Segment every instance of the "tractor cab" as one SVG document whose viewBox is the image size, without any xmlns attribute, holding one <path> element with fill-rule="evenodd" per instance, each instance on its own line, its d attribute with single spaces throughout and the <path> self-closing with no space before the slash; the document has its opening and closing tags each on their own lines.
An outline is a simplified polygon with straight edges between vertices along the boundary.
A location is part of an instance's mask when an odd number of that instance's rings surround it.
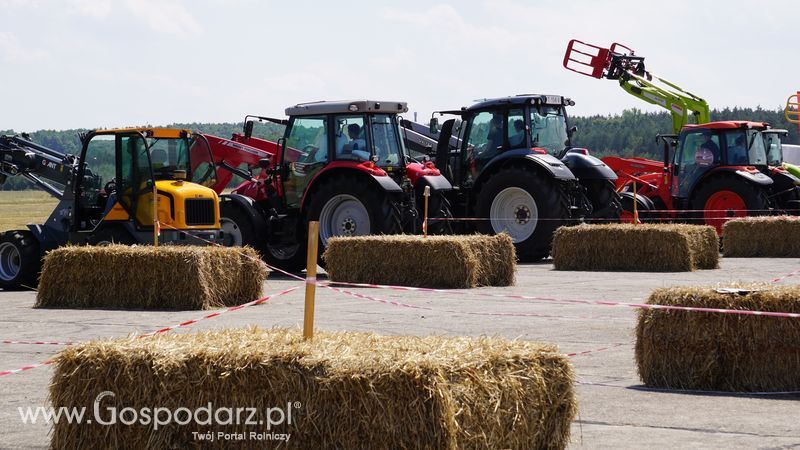
<svg viewBox="0 0 800 450">
<path fill-rule="evenodd" d="M 730 121 L 732 122 L 714 122 L 702 125 L 687 125 L 680 134 L 678 140 L 678 147 L 675 153 L 672 169 L 673 177 L 671 191 L 673 197 L 686 199 L 690 197 L 697 183 L 707 176 L 719 170 L 736 173 L 765 185 L 771 184 L 771 180 L 761 172 L 767 169 L 767 154 L 764 144 L 764 138 L 760 130 L 764 127 L 763 123 Z"/>
<path fill-rule="evenodd" d="M 456 114 L 463 120 L 457 129 L 450 131 L 458 136 L 459 152 L 437 155 L 437 167 L 452 173 L 457 185 L 469 187 L 479 181 L 480 175 L 487 167 L 507 158 L 523 156 L 529 154 L 545 160 L 554 167 L 565 167 L 558 159 L 570 148 L 570 135 L 565 106 L 575 104 L 572 100 L 561 96 L 545 95 L 519 95 L 505 98 L 485 100 L 457 111 L 443 111 L 438 114 Z M 432 118 L 431 131 L 438 133 L 438 121 Z M 440 142 L 446 142 L 440 137 Z"/>
<path fill-rule="evenodd" d="M 156 220 L 162 228 L 160 240 L 164 242 L 186 243 L 195 236 L 212 241 L 219 239 L 219 213 L 216 193 L 206 186 L 215 183 L 216 173 L 208 145 L 189 145 L 193 134 L 188 130 L 153 128 L 126 128 L 120 129 L 92 131 L 82 137 L 81 165 L 76 172 L 74 184 L 62 201 L 72 201 L 69 197 L 74 196 L 74 214 L 69 226 L 71 241 L 78 242 L 97 239 L 130 243 L 151 241 Z M 154 219 L 153 195 L 155 190 L 158 196 L 157 215 Z M 54 214 L 60 214 L 59 207 Z"/>
<path fill-rule="evenodd" d="M 398 114 L 409 111 L 404 102 L 351 101 L 347 102 L 317 102 L 300 104 L 286 109 L 286 113 L 289 118 L 282 144 L 280 165 L 283 175 L 283 191 L 285 195 L 285 206 L 289 209 L 302 208 L 309 184 L 319 176 L 345 170 L 354 170 L 391 189 L 400 191 L 405 165 L 405 153 L 399 130 Z"/>
</svg>

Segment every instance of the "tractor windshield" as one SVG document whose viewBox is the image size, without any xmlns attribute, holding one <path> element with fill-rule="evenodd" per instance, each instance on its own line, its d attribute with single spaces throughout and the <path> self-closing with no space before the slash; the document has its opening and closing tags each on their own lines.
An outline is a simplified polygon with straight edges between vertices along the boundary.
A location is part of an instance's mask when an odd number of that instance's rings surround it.
<svg viewBox="0 0 800 450">
<path fill-rule="evenodd" d="M 400 165 L 402 150 L 396 123 L 391 115 L 379 114 L 371 117 L 372 130 L 373 154 L 377 156 L 376 164 L 383 167 Z"/>
<path fill-rule="evenodd" d="M 189 151 L 187 139 L 183 138 L 149 138 L 148 141 L 150 152 L 150 157 L 154 175 L 157 180 L 168 179 L 172 179 L 172 172 L 176 170 L 183 170 L 189 173 Z"/>
<path fill-rule="evenodd" d="M 532 147 L 546 148 L 550 154 L 558 154 L 566 148 L 568 140 L 566 117 L 564 116 L 562 107 L 551 105 L 542 105 L 537 108 L 531 107 Z"/>
</svg>

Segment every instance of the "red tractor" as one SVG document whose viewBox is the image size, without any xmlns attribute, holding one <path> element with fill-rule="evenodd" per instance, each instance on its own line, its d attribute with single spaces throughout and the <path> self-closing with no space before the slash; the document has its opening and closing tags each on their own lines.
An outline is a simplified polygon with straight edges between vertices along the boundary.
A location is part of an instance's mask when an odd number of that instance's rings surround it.
<svg viewBox="0 0 800 450">
<path fill-rule="evenodd" d="M 764 214 L 770 211 L 770 196 L 773 179 L 763 172 L 768 170 L 767 155 L 762 132 L 768 125 L 760 122 L 726 121 L 685 126 L 679 135 L 658 135 L 664 143 L 664 161 L 659 162 L 642 158 L 607 157 L 602 160 L 618 174 L 617 187 L 623 194 L 624 220 L 632 220 L 633 204 L 635 200 L 642 218 L 654 220 L 688 219 L 715 226 L 719 233 L 725 221 L 733 217 Z M 636 196 L 632 195 L 635 183 Z"/>
<path fill-rule="evenodd" d="M 421 229 L 421 196 L 426 186 L 430 187 L 430 217 L 450 217 L 449 207 L 442 193 L 453 188 L 432 163 L 411 161 L 406 154 L 399 128 L 400 114 L 408 111 L 405 102 L 356 100 L 352 101 L 306 103 L 287 108 L 288 120 L 246 115 L 243 132 L 228 139 L 205 135 L 219 174 L 213 188 L 220 194 L 236 174 L 246 179 L 231 194 L 221 194 L 220 222 L 229 245 L 250 245 L 260 250 L 268 263 L 289 271 L 296 271 L 304 268 L 307 222 L 320 221 L 320 245 L 324 249 L 330 237 L 406 232 L 413 233 Z M 286 125 L 284 137 L 275 142 L 253 137 L 253 124 L 258 121 Z M 262 169 L 254 178 L 251 171 L 257 167 Z"/>
</svg>

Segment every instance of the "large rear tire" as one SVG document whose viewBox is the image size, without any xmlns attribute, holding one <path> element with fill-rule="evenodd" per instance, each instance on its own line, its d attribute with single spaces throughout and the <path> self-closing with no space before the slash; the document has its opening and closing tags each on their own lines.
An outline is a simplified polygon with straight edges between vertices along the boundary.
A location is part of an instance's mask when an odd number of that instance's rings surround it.
<svg viewBox="0 0 800 450">
<path fill-rule="evenodd" d="M 443 193 L 439 192 L 434 192 L 429 195 L 428 212 L 428 234 L 453 234 L 453 229 L 453 215 L 451 211 L 450 203 Z M 424 196 L 419 195 L 416 201 L 420 223 L 424 221 Z"/>
<path fill-rule="evenodd" d="M 517 166 L 494 173 L 488 180 L 478 194 L 475 210 L 480 217 L 490 219 L 479 221 L 477 228 L 481 233 L 494 234 L 505 232 L 509 234 L 516 247 L 519 260 L 525 262 L 534 262 L 549 256 L 553 234 L 558 227 L 569 223 L 570 211 L 566 195 L 553 178 L 543 177 L 535 172 Z"/>
<path fill-rule="evenodd" d="M 724 223 L 733 218 L 757 215 L 764 215 L 768 213 L 769 202 L 766 190 L 733 176 L 725 175 L 712 178 L 704 183 L 696 190 L 691 203 L 691 208 L 702 212 L 695 214 L 701 224 L 714 226 L 717 231 L 721 236 Z"/>
<path fill-rule="evenodd" d="M 310 221 L 320 221 L 319 254 L 323 253 L 330 238 L 336 236 L 361 236 L 381 234 L 395 234 L 401 232 L 401 224 L 396 210 L 392 205 L 387 193 L 357 178 L 336 177 L 327 180 L 314 192 L 306 214 L 306 223 Z"/>
<path fill-rule="evenodd" d="M 0 235 L 0 288 L 7 290 L 18 290 L 35 289 L 37 285 L 37 279 L 41 266 L 41 260 L 39 244 L 31 232 L 22 230 L 8 231 Z"/>
</svg>

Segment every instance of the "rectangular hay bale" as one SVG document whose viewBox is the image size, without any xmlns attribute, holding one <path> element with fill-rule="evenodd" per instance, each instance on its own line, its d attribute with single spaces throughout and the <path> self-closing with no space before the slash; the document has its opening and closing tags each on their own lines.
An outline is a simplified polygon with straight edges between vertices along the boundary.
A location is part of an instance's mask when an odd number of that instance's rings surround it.
<svg viewBox="0 0 800 450">
<path fill-rule="evenodd" d="M 179 310 L 195 310 L 237 305 L 251 301 L 260 297 L 267 271 L 257 252 L 250 248 L 179 246 L 139 246 L 110 245 L 106 246 L 69 246 L 52 250 L 46 255 L 40 279 L 35 308 L 101 308 Z"/>
<path fill-rule="evenodd" d="M 647 386 L 665 388 L 754 392 L 767 391 L 800 391 L 800 320 L 791 318 L 686 311 L 645 309 L 640 311 L 636 331 L 635 356 L 640 377 Z M 648 304 L 762 311 L 800 313 L 800 286 L 739 285 L 735 287 L 743 291 L 726 293 L 710 287 L 676 287 L 656 289 L 648 299 Z"/>
<path fill-rule="evenodd" d="M 662 272 L 692 271 L 698 269 L 716 269 L 719 263 L 719 242 L 714 227 L 683 224 L 614 224 L 592 225 L 583 224 L 576 226 L 559 228 L 554 235 L 552 254 L 556 270 L 606 271 L 639 271 Z"/>
<path fill-rule="evenodd" d="M 751 216 L 728 221 L 724 224 L 722 237 L 723 245 L 723 256 L 728 257 L 800 257 L 800 217 L 794 216 Z"/>
<path fill-rule="evenodd" d="M 278 443 L 249 438 L 252 433 L 266 432 L 291 434 L 286 448 L 356 448 L 373 449 L 404 448 L 564 448 L 569 441 L 570 425 L 577 411 L 573 372 L 569 359 L 553 345 L 496 338 L 384 336 L 361 333 L 317 333 L 312 341 L 304 340 L 299 330 L 250 328 L 83 343 L 67 348 L 58 355 L 49 395 L 54 407 L 85 407 L 90 415 L 96 399 L 105 390 L 114 394 L 100 399 L 101 420 L 108 423 L 111 413 L 108 409 L 188 408 L 190 412 L 209 406 L 214 420 L 205 424 L 205 414 L 187 421 L 184 411 L 180 424 L 172 423 L 158 427 L 134 421 L 132 425 L 70 424 L 63 420 L 54 425 L 50 442 L 53 448 L 114 446 L 124 443 L 125 448 L 185 448 L 194 446 L 260 448 Z M 216 420 L 218 409 L 255 408 L 252 422 L 227 423 L 225 412 Z M 197 442 L 192 433 L 243 433 L 247 440 Z M 274 425 L 281 416 L 267 411 L 280 407 L 286 420 Z M 130 423 L 133 414 L 127 411 L 125 418 Z"/>
<path fill-rule="evenodd" d="M 508 286 L 513 284 L 516 268 L 516 255 L 513 243 L 507 233 L 493 236 L 482 235 L 434 236 L 399 235 L 344 237 L 330 238 L 324 257 L 328 276 L 332 281 L 409 286 L 433 288 L 471 288 L 479 286 Z"/>
</svg>

